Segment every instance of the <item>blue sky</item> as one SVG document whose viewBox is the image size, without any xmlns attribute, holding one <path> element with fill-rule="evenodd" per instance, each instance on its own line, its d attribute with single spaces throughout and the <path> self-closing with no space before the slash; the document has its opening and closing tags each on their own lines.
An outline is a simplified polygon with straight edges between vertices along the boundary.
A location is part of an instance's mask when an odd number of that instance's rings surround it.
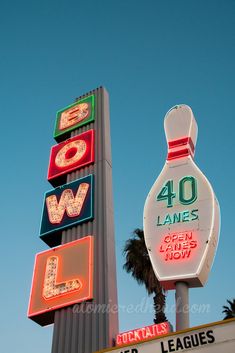
<svg viewBox="0 0 235 353">
<path fill-rule="evenodd" d="M 234 269 L 233 262 L 235 241 L 233 224 L 235 191 L 233 185 L 235 176 L 234 157 L 234 135 L 235 123 L 233 107 L 235 99 L 235 0 L 159 0 L 85 1 L 46 0 L 36 1 L 23 0 L 9 2 L 1 0 L 0 15 L 0 51 L 1 167 L 1 220 L 2 248 L 0 260 L 1 270 L 1 315 L 0 326 L 2 351 L 6 353 L 51 352 L 52 327 L 42 328 L 26 318 L 26 315 L 35 253 L 48 249 L 38 236 L 42 204 L 44 192 L 51 188 L 46 178 L 50 147 L 54 144 L 53 131 L 56 111 L 73 102 L 75 98 L 101 85 L 106 87 L 110 95 L 114 203 L 119 303 L 124 305 L 141 303 L 146 296 L 144 289 L 138 286 L 133 279 L 122 271 L 123 261 L 122 252 L 125 241 L 135 227 L 141 227 L 144 202 L 150 188 L 163 167 L 167 150 L 163 126 L 164 115 L 173 105 L 183 103 L 191 106 L 198 122 L 199 136 L 196 148 L 196 162 L 211 182 L 220 203 L 222 219 L 221 235 L 218 250 L 208 284 L 202 289 L 190 289 L 190 304 L 209 304 L 209 313 L 191 315 L 191 326 L 219 320 L 223 317 L 221 312 L 227 298 L 235 298 Z M 120 332 L 152 323 L 152 313 L 133 314 L 121 309 L 120 318 Z M 170 308 L 174 302 L 174 293 L 169 291 L 167 303 Z M 174 324 L 174 313 L 168 312 L 168 318 Z"/>
</svg>

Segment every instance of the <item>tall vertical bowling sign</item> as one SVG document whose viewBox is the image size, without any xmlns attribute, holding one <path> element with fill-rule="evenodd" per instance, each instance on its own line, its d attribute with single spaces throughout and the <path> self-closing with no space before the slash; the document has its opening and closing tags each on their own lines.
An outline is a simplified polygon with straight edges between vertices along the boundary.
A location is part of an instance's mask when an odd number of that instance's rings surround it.
<svg viewBox="0 0 235 353">
<path fill-rule="evenodd" d="M 40 230 L 40 238 L 52 248 L 36 255 L 29 306 L 28 315 L 31 319 L 43 326 L 54 323 L 52 353 L 63 351 L 70 353 L 90 353 L 111 345 L 118 330 L 117 311 L 99 310 L 100 307 L 106 308 L 117 303 L 113 218 L 111 160 L 108 96 L 104 88 L 99 88 L 81 97 L 73 104 L 63 109 L 58 112 L 55 126 L 54 137 L 58 143 L 51 148 L 48 171 L 48 180 L 54 188 L 45 193 Z"/>
<path fill-rule="evenodd" d="M 168 146 L 167 160 L 161 173 L 155 182 L 146 200 L 144 211 L 144 225 L 145 241 L 155 273 L 165 289 L 174 289 L 176 282 L 186 282 L 190 288 L 204 285 L 208 277 L 214 257 L 219 235 L 220 213 L 218 203 L 210 183 L 193 161 L 197 136 L 197 125 L 191 109 L 185 105 L 173 107 L 166 115 L 164 124 Z"/>
</svg>

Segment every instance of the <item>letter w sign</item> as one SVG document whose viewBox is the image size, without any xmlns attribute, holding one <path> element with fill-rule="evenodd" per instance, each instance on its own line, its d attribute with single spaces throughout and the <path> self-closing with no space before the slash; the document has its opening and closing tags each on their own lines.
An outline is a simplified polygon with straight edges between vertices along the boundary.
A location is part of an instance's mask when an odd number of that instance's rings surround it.
<svg viewBox="0 0 235 353">
<path fill-rule="evenodd" d="M 50 246 L 55 246 L 61 244 L 61 238 L 62 230 L 92 219 L 93 217 L 93 175 L 89 175 L 85 177 L 64 185 L 55 189 L 48 191 L 45 195 L 41 222 L 40 237 Z"/>
</svg>

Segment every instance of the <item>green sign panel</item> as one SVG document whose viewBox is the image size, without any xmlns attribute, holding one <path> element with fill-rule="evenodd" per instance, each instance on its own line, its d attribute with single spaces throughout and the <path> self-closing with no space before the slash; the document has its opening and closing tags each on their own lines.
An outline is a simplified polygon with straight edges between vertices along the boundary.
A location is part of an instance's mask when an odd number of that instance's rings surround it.
<svg viewBox="0 0 235 353">
<path fill-rule="evenodd" d="M 55 125 L 54 136 L 55 140 L 59 142 L 66 139 L 66 138 L 70 137 L 70 132 L 82 126 L 94 121 L 95 115 L 94 111 L 95 109 L 95 98 L 93 94 L 89 96 L 84 98 L 80 100 L 75 103 L 68 106 L 63 109 L 58 111 Z"/>
</svg>

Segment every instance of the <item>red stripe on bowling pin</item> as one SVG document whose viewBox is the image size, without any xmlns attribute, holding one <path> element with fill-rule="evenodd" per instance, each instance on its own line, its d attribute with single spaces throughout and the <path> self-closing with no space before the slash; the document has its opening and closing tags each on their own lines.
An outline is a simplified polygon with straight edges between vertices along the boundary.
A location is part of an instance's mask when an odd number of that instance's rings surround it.
<svg viewBox="0 0 235 353">
<path fill-rule="evenodd" d="M 189 155 L 193 158 L 194 156 L 195 148 L 192 140 L 191 137 L 184 137 L 179 139 L 173 140 L 168 142 L 168 151 L 167 160 L 177 159 L 182 158 Z"/>
</svg>

